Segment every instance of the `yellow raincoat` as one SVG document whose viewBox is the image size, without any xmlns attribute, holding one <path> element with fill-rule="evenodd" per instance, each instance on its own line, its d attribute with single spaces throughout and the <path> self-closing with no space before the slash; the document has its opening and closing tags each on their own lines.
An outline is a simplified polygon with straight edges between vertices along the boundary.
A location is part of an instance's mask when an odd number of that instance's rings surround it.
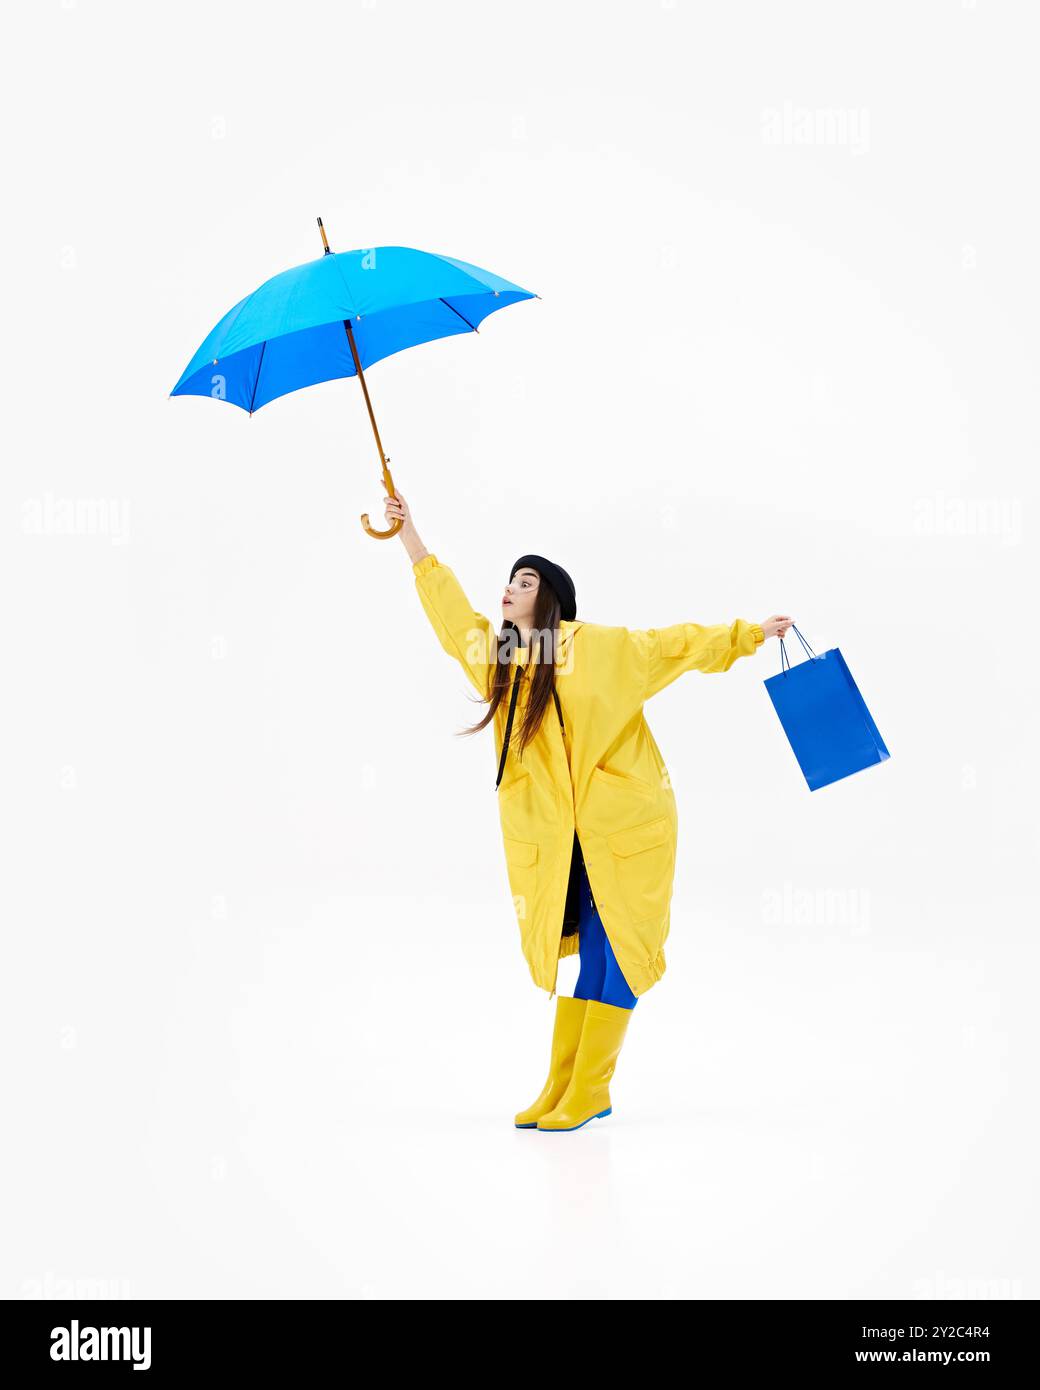
<svg viewBox="0 0 1040 1390">
<path fill-rule="evenodd" d="M 526 703 L 529 681 L 521 679 L 509 752 L 497 796 L 508 876 L 520 931 L 521 947 L 536 985 L 555 994 L 559 958 L 579 950 L 578 932 L 564 938 L 562 928 L 576 828 L 595 904 L 620 969 L 637 998 L 664 974 L 678 828 L 676 803 L 662 756 L 643 714 L 643 703 L 686 671 L 721 672 L 765 641 L 762 626 L 737 619 L 732 625 L 708 626 L 686 623 L 642 631 L 563 619 L 558 626 L 555 678 L 564 729 L 551 702 L 520 764 L 513 750 Z M 452 570 L 429 553 L 412 566 L 418 594 L 442 647 L 459 662 L 479 694 L 487 698 L 497 627 L 473 609 Z M 497 770 L 504 736 L 508 700 L 501 701 L 493 721 Z M 528 647 L 515 649 L 512 664 L 527 663 Z"/>
</svg>

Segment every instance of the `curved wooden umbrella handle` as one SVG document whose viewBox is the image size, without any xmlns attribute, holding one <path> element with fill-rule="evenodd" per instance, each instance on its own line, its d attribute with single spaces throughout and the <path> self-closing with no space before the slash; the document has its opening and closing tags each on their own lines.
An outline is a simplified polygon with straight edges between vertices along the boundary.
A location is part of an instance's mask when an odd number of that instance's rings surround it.
<svg viewBox="0 0 1040 1390">
<path fill-rule="evenodd" d="M 404 524 L 402 519 L 398 518 L 392 524 L 389 529 L 382 531 L 374 529 L 369 523 L 369 514 L 361 514 L 361 522 L 368 535 L 374 538 L 381 539 L 391 538 L 399 532 Z M 389 459 L 381 456 L 384 483 L 391 498 L 396 498 L 392 477 L 388 467 Z"/>
</svg>

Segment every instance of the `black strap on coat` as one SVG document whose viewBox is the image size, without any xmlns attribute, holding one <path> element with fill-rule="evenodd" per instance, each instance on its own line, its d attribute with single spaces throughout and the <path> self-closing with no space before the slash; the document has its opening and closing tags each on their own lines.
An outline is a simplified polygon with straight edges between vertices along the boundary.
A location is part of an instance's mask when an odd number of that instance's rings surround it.
<svg viewBox="0 0 1040 1390">
<path fill-rule="evenodd" d="M 518 663 L 512 685 L 511 696 L 496 783 L 496 789 L 498 788 L 504 768 L 512 727 L 519 688 L 519 684 L 524 668 Z"/>
<path fill-rule="evenodd" d="M 510 702 L 496 782 L 496 790 L 499 786 L 504 769 L 509 743 L 519 689 L 519 683 L 523 673 L 523 667 L 518 664 L 511 688 Z M 562 734 L 565 728 L 558 695 L 554 684 L 552 690 Z"/>
</svg>

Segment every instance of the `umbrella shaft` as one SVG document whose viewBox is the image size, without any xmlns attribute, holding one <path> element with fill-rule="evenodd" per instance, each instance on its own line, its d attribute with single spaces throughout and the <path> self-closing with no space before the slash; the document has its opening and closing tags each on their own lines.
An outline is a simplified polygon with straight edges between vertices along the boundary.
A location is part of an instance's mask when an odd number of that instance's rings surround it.
<svg viewBox="0 0 1040 1390">
<path fill-rule="evenodd" d="M 384 478 L 387 482 L 390 495 L 395 495 L 372 406 L 352 330 L 349 320 L 345 320 L 344 324 L 356 372 L 361 384 L 381 463 Z"/>
</svg>

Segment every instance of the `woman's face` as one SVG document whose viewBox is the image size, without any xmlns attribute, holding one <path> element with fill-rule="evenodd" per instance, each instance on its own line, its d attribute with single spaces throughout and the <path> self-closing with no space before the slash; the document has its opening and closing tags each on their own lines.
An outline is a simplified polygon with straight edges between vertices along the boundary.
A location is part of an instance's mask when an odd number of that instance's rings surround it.
<svg viewBox="0 0 1040 1390">
<path fill-rule="evenodd" d="M 520 628 L 534 626 L 536 599 L 539 590 L 540 578 L 538 572 L 525 566 L 516 571 L 506 588 L 502 603 L 503 618 L 508 619 Z"/>
</svg>

